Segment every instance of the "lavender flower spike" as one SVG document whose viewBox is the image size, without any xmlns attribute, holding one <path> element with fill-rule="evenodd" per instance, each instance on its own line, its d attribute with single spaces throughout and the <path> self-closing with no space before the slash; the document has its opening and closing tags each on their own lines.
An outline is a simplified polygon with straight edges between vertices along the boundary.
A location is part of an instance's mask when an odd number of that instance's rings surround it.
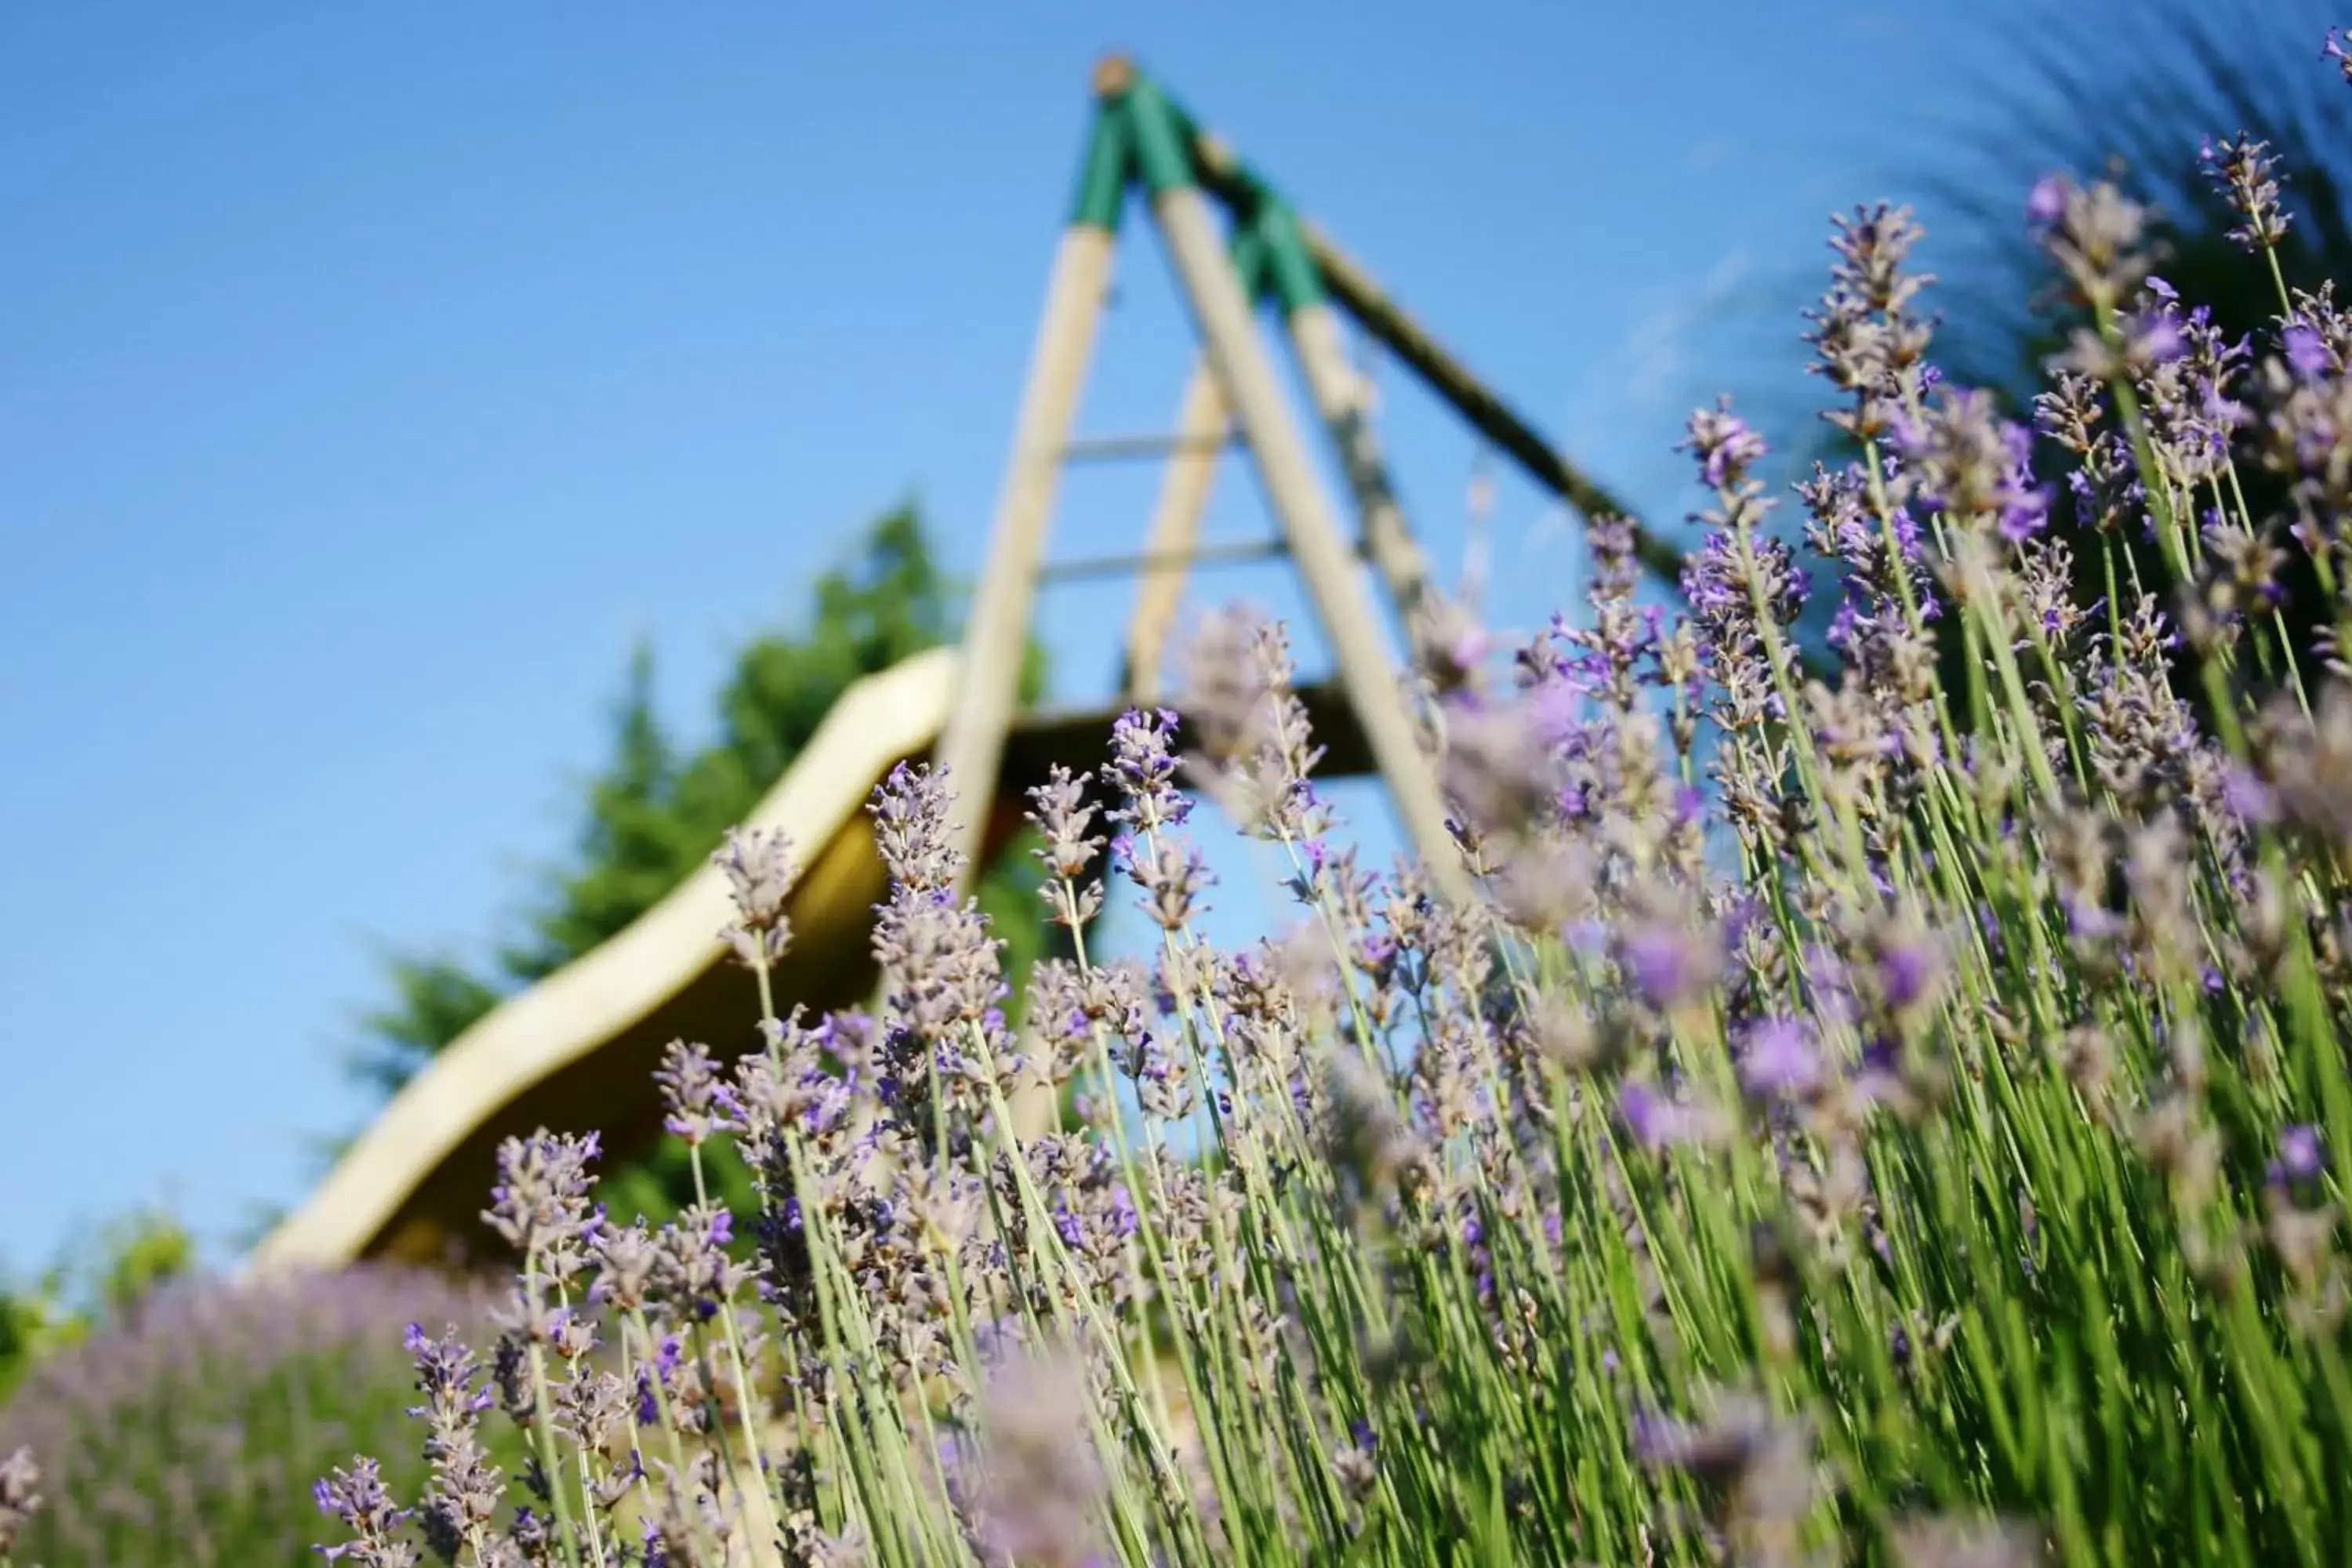
<svg viewBox="0 0 2352 1568">
<path fill-rule="evenodd" d="M 1725 1131 L 1725 1118 L 1713 1107 L 1671 1097 L 1654 1085 L 1636 1081 L 1627 1083 L 1619 1093 L 1618 1109 L 1620 1119 L 1635 1143 L 1654 1153 L 1677 1145 L 1708 1143 L 1719 1138 Z"/>
<path fill-rule="evenodd" d="M 1800 1099 L 1811 1093 L 1822 1081 L 1823 1066 L 1811 1025 L 1801 1019 L 1782 1017 L 1763 1020 L 1748 1028 L 1738 1068 L 1743 1088 L 1759 1099 Z"/>
<path fill-rule="evenodd" d="M 446 1561 L 456 1561 L 457 1552 L 470 1544 L 478 1551 L 496 1514 L 504 1480 L 499 1468 L 492 1463 L 478 1436 L 479 1416 L 496 1403 L 495 1395 L 481 1383 L 483 1368 L 452 1328 L 437 1340 L 426 1338 L 420 1325 L 411 1324 L 406 1342 L 417 1366 L 417 1385 L 425 1401 L 407 1413 L 426 1422 L 429 1433 L 424 1448 L 435 1472 L 419 1513 L 428 1546 Z"/>
<path fill-rule="evenodd" d="M 742 1125 L 741 1109 L 732 1089 L 719 1075 L 708 1046 L 677 1039 L 666 1047 L 661 1065 L 653 1076 L 661 1091 L 666 1111 L 664 1128 L 695 1148 L 719 1133 L 734 1131 Z"/>
<path fill-rule="evenodd" d="M 1079 1568 L 1106 1558 L 1094 1520 L 1104 1486 L 1100 1462 L 1087 1437 L 1088 1397 L 1082 1362 L 1028 1355 L 1014 1359 L 998 1372 L 984 1392 L 982 1415 L 984 1479 L 976 1500 L 982 1559 L 993 1568 Z"/>
<path fill-rule="evenodd" d="M 737 918 L 719 933 L 747 967 L 761 968 L 780 959 L 790 945 L 791 929 L 785 908 L 800 873 L 790 837 L 780 831 L 730 829 L 722 847 L 712 856 L 712 862 L 728 877 Z"/>
<path fill-rule="evenodd" d="M 2326 1163 L 2324 1144 L 2317 1128 L 2309 1124 L 2296 1124 L 2285 1128 L 2279 1136 L 2277 1156 L 2272 1166 L 2273 1179 L 2286 1183 L 2302 1184 L 2316 1181 L 2324 1171 Z"/>
<path fill-rule="evenodd" d="M 1111 813 L 1111 819 L 1148 833 L 1181 824 L 1189 814 L 1191 802 L 1175 785 L 1177 764 L 1172 743 L 1178 717 L 1170 710 L 1129 710 L 1114 723 L 1108 775 L 1127 803 Z"/>
<path fill-rule="evenodd" d="M 40 1472 L 28 1447 L 20 1447 L 0 1461 L 0 1561 L 8 1558 L 25 1527 L 45 1500 L 35 1489 L 40 1479 Z"/>
<path fill-rule="evenodd" d="M 400 1508 L 383 1486 L 378 1462 L 361 1456 L 347 1468 L 338 1468 L 331 1477 L 315 1482 L 312 1493 L 320 1511 L 338 1520 L 355 1538 L 339 1546 L 320 1546 L 315 1550 L 329 1563 L 349 1562 L 351 1568 L 414 1568 L 419 1560 L 415 1547 L 398 1538 L 413 1516 L 409 1510 Z"/>
<path fill-rule="evenodd" d="M 2286 238 L 2291 220 L 2284 207 L 2275 159 L 2266 142 L 2244 136 L 2217 143 L 2208 140 L 2200 150 L 2200 162 L 2231 209 L 2244 221 L 2228 236 L 2251 253 L 2274 249 Z"/>
<path fill-rule="evenodd" d="M 939 891 L 954 886 L 961 861 L 953 847 L 948 826 L 954 798 L 945 772 L 929 764 L 900 763 L 874 792 L 868 805 L 881 855 L 892 882 L 910 890 Z"/>
<path fill-rule="evenodd" d="M 492 1191 L 493 1205 L 482 1215 L 489 1227 L 520 1254 L 530 1259 L 552 1283 L 563 1284 L 580 1271 L 586 1262 L 585 1247 L 601 1227 L 601 1220 L 590 1211 L 589 1194 L 594 1179 L 588 1168 L 600 1153 L 599 1135 L 554 1135 L 542 1128 L 530 1139 L 508 1138 L 499 1152 L 500 1180 Z"/>
</svg>

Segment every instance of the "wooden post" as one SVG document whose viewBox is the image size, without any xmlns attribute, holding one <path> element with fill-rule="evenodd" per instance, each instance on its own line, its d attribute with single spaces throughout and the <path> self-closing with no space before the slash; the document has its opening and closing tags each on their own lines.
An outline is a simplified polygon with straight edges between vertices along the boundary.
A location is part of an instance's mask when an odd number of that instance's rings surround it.
<svg viewBox="0 0 2352 1568">
<path fill-rule="evenodd" d="M 1116 237 L 1106 227 L 1080 222 L 1065 230 L 1055 263 L 984 566 L 962 645 L 955 697 L 935 754 L 957 796 L 950 837 L 962 862 L 957 889 L 967 892 L 977 879 L 1007 738 L 1019 698 L 1018 684 L 1032 621 L 1039 571 L 1069 438 L 1109 282 Z M 1015 1091 L 1008 1107 L 1020 1135 L 1034 1136 L 1050 1128 L 1055 1103 L 1050 1089 L 1025 1087 Z"/>
<path fill-rule="evenodd" d="M 1225 436 L 1230 416 L 1214 370 L 1204 357 L 1191 374 L 1182 394 L 1174 434 L 1187 444 L 1170 457 L 1148 531 L 1146 552 L 1154 555 L 1183 553 L 1196 546 L 1213 484 L 1220 452 L 1205 444 Z M 1122 689 L 1128 701 L 1142 707 L 1155 704 L 1162 694 L 1164 653 L 1187 577 L 1182 569 L 1141 573 L 1127 639 Z"/>
<path fill-rule="evenodd" d="M 936 754 L 958 796 L 951 842 L 964 854 L 963 887 L 975 876 L 1007 733 L 1011 726 L 1041 561 L 1062 468 L 1062 447 L 1068 441 L 1110 277 L 1116 237 L 1107 226 L 1079 221 L 1066 230 L 1056 256 L 983 567 L 965 638 L 955 703 Z"/>
<path fill-rule="evenodd" d="M 1385 458 L 1371 425 L 1360 377 L 1348 361 L 1337 315 L 1328 304 L 1318 301 L 1298 305 L 1287 313 L 1287 328 L 1308 393 L 1330 433 L 1358 510 L 1367 552 L 1395 602 L 1410 635 L 1416 634 L 1429 578 L 1425 560 L 1412 534 L 1389 475 Z"/>
<path fill-rule="evenodd" d="M 1464 901 L 1472 896 L 1468 878 L 1445 825 L 1446 814 L 1433 767 L 1421 750 L 1361 582 L 1256 331 L 1252 311 L 1198 187 L 1189 181 L 1160 184 L 1151 205 L 1211 359 L 1330 642 L 1341 679 L 1411 840 L 1441 892 Z"/>
</svg>

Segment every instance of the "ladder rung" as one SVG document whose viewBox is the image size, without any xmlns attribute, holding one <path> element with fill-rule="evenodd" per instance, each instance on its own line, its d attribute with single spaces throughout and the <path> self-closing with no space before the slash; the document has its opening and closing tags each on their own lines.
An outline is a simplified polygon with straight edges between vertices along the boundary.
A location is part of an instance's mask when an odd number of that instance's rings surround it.
<svg viewBox="0 0 2352 1568">
<path fill-rule="evenodd" d="M 1240 563 L 1274 558 L 1287 554 L 1287 544 L 1278 539 L 1203 545 L 1192 550 L 1079 558 L 1044 565 L 1038 574 L 1041 581 L 1053 582 L 1183 570 L 1191 566 Z"/>
<path fill-rule="evenodd" d="M 1150 434 L 1073 439 L 1061 449 L 1065 462 L 1110 461 L 1168 457 L 1189 452 L 1216 452 L 1241 444 L 1236 433 L 1207 437 Z"/>
</svg>

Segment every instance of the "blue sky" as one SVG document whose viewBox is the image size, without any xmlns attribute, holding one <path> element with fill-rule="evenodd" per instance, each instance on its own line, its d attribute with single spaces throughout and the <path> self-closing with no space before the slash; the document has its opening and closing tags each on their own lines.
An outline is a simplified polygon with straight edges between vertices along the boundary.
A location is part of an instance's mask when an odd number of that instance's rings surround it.
<svg viewBox="0 0 2352 1568">
<path fill-rule="evenodd" d="M 120 5 L 0 9 L 0 1265 L 23 1272 L 129 1205 L 166 1201 L 215 1242 L 256 1203 L 295 1200 L 314 1170 L 306 1140 L 348 1128 L 368 1107 L 336 1065 L 384 944 L 479 947 L 562 843 L 576 780 L 596 763 L 630 640 L 653 638 L 667 713 L 692 733 L 736 641 L 789 614 L 856 525 L 909 492 L 924 500 L 953 565 L 975 570 L 1099 52 L 1122 45 L 1292 194 L 1494 384 L 1622 493 L 1669 518 L 1680 506 L 1677 424 L 1692 402 L 1753 378 L 1758 341 L 1800 361 L 1785 285 L 1816 267 L 1830 210 L 1885 194 L 1890 151 L 1953 94 L 1952 51 L 1988 46 L 1991 12 L 1864 0 L 1633 5 Z M 1527 626 L 1577 593 L 1572 531 L 1511 482 L 1475 538 L 1463 502 L 1477 447 L 1389 368 L 1385 427 L 1407 500 L 1444 573 L 1484 560 L 1496 621 Z M 1082 425 L 1099 432 L 1164 427 L 1190 350 L 1148 228 L 1133 226 Z M 1069 588 L 1047 601 L 1064 696 L 1100 693 L 1113 667 L 1122 591 Z M 1148 472 L 1071 484 L 1056 552 L 1122 549 L 1140 528 Z M 1230 468 L 1213 532 L 1235 537 L 1265 525 L 1246 474 Z M 1212 586 L 1291 608 L 1278 579 L 1234 572 Z"/>
</svg>

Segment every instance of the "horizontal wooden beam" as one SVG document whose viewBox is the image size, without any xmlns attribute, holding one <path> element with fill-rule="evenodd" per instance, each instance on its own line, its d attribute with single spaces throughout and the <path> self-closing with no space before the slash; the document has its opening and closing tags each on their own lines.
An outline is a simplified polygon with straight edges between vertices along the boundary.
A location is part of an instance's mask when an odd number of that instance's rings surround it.
<svg viewBox="0 0 2352 1568">
<path fill-rule="evenodd" d="M 1286 544 L 1278 539 L 1197 545 L 1189 549 L 1077 558 L 1045 564 L 1039 574 L 1042 581 L 1055 582 L 1185 571 L 1192 566 L 1239 563 L 1282 557 L 1289 552 Z"/>
<path fill-rule="evenodd" d="M 1225 451 L 1240 444 L 1236 435 L 1203 437 L 1177 434 L 1150 434 L 1079 438 L 1068 442 L 1062 450 L 1065 462 L 1117 461 Z"/>
</svg>

